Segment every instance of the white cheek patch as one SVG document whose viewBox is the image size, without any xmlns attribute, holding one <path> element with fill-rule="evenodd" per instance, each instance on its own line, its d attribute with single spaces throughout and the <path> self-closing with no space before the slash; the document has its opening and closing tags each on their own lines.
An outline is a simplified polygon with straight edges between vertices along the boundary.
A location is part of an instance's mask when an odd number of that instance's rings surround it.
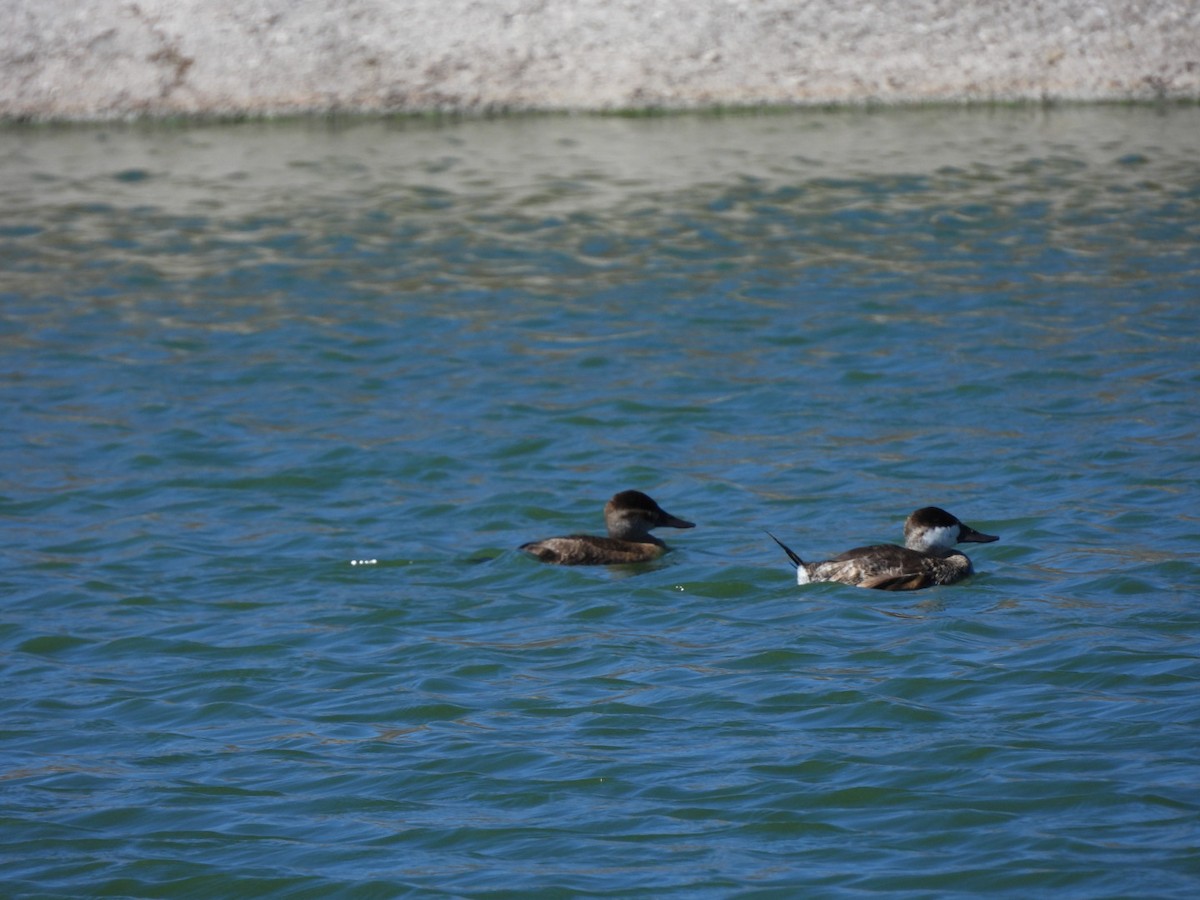
<svg viewBox="0 0 1200 900">
<path fill-rule="evenodd" d="M 935 528 L 925 532 L 920 546 L 913 549 L 925 551 L 935 548 L 951 548 L 957 543 L 961 527 L 955 525 Z"/>
</svg>

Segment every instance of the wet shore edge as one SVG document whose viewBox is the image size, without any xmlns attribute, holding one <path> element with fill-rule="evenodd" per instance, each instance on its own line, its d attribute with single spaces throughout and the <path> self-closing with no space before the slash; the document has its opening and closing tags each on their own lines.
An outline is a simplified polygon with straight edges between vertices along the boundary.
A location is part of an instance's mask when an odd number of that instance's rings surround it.
<svg viewBox="0 0 1200 900">
<path fill-rule="evenodd" d="M 539 112 L 616 112 L 963 103 L 1200 101 L 1200 5 L 1192 0 L 1124 0 L 1064 3 L 1047 0 L 998 6 L 985 0 L 830 0 L 820 3 L 789 0 L 487 0 L 250 0 L 171 3 L 159 0 L 8 0 L 0 35 L 0 121 L 91 121 L 169 118 L 219 118 L 338 113 L 367 114 Z"/>
</svg>

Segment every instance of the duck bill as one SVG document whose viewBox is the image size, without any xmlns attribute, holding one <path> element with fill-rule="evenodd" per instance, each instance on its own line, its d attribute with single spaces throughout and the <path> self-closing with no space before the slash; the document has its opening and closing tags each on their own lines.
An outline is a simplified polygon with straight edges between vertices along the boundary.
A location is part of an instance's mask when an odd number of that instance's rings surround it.
<svg viewBox="0 0 1200 900">
<path fill-rule="evenodd" d="M 962 524 L 958 542 L 972 542 L 983 543 L 998 541 L 1000 536 L 990 535 L 979 531 Z"/>
<path fill-rule="evenodd" d="M 680 529 L 686 529 L 695 527 L 694 523 L 674 516 L 664 512 L 665 519 L 660 523 L 660 527 L 670 527 Z"/>
</svg>

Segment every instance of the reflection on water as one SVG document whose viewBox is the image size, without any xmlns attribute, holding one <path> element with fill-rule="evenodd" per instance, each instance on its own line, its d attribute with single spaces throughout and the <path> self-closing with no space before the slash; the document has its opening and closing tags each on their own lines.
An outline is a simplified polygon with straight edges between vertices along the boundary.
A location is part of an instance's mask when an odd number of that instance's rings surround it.
<svg viewBox="0 0 1200 900">
<path fill-rule="evenodd" d="M 10 526 L 0 554 L 2 670 L 11 682 L 0 745 L 10 893 L 179 895 L 288 893 L 544 891 L 706 896 L 763 888 L 791 895 L 819 886 L 885 893 L 1054 885 L 1064 895 L 1191 896 L 1194 746 L 1197 419 L 1200 186 L 1193 151 L 1199 110 L 1110 107 L 623 118 L 578 117 L 10 129 L 0 134 L 0 514 Z M 905 514 L 935 502 L 1002 539 L 969 549 L 979 574 L 962 587 L 899 598 L 825 586 L 801 590 L 765 529 L 813 557 L 899 536 Z M 547 534 L 601 530 L 604 499 L 634 486 L 696 522 L 661 563 L 642 569 L 563 569 L 533 564 L 512 548 Z"/>
</svg>

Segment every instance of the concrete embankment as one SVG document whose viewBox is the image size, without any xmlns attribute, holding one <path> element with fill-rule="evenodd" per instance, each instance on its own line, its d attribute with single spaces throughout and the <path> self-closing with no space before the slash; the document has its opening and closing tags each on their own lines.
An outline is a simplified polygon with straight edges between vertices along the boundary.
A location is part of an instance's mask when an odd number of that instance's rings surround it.
<svg viewBox="0 0 1200 900">
<path fill-rule="evenodd" d="M 395 113 L 430 111 L 681 109 L 733 106 L 942 102 L 1200 100 L 1200 2 L 1191 0 L 563 0 L 5 0 L 0 11 L 0 119 L 83 120 L 186 116 L 250 116 L 341 111 Z"/>
</svg>

